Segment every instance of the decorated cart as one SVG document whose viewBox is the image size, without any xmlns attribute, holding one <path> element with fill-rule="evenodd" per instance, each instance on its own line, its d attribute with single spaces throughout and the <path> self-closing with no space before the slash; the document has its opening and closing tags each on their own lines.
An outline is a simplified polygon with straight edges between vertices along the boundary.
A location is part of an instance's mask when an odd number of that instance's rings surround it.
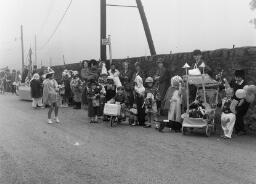
<svg viewBox="0 0 256 184">
<path fill-rule="evenodd" d="M 218 100 L 218 95 L 219 97 L 218 90 L 219 84 L 216 80 L 212 79 L 209 75 L 204 73 L 204 68 L 205 66 L 203 62 L 201 66 L 203 69 L 203 73 L 196 75 L 192 75 L 188 72 L 189 64 L 185 64 L 183 68 L 187 69 L 186 70 L 186 75 L 183 77 L 186 82 L 186 87 L 187 105 L 187 109 L 186 113 L 182 115 L 183 119 L 182 127 L 182 131 L 183 135 L 187 134 L 187 133 L 197 129 L 203 130 L 207 136 L 212 135 L 210 134 L 215 132 L 215 121 L 214 123 L 215 115 L 215 111 L 217 106 Z M 189 93 L 189 86 L 195 85 L 197 91 L 196 96 L 192 104 L 189 103 L 191 99 L 190 100 Z"/>
</svg>

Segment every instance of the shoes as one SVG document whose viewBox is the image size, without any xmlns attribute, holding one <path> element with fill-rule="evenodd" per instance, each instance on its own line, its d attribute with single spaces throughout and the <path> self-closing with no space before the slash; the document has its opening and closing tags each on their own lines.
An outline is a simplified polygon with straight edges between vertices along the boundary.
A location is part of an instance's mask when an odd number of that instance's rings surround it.
<svg viewBox="0 0 256 184">
<path fill-rule="evenodd" d="M 48 119 L 48 124 L 53 124 L 52 120 L 50 119 Z"/>
<path fill-rule="evenodd" d="M 60 123 L 60 121 L 58 117 L 55 118 L 56 123 Z"/>
</svg>

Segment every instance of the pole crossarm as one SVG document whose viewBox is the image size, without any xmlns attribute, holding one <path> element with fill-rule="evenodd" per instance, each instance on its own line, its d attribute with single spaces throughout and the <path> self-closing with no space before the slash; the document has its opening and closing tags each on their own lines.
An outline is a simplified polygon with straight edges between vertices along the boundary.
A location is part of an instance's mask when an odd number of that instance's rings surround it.
<svg viewBox="0 0 256 184">
<path fill-rule="evenodd" d="M 106 4 L 107 6 L 118 7 L 132 8 L 137 8 L 137 6 L 125 5 L 111 4 Z"/>
</svg>

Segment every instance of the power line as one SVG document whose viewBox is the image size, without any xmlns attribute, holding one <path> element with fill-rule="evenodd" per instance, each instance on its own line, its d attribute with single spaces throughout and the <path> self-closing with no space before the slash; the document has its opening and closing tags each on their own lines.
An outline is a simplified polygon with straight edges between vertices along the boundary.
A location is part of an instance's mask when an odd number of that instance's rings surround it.
<svg viewBox="0 0 256 184">
<path fill-rule="evenodd" d="M 107 6 L 118 7 L 125 7 L 128 8 L 126 7 L 133 8 L 137 8 L 137 6 L 123 5 L 109 4 L 107 4 Z"/>
<path fill-rule="evenodd" d="M 70 0 L 70 1 L 64 13 L 59 21 L 56 26 L 54 30 L 48 39 L 45 43 L 40 49 L 43 49 L 51 40 L 57 31 L 64 18 L 67 13 L 67 12 L 71 5 L 73 0 Z"/>
</svg>

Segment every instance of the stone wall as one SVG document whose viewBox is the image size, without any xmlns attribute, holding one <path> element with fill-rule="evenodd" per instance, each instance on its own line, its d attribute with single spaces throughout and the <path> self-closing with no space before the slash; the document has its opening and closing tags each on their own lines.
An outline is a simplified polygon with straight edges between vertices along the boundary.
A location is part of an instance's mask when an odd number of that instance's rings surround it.
<svg viewBox="0 0 256 184">
<path fill-rule="evenodd" d="M 222 70 L 224 70 L 223 76 L 230 80 L 235 70 L 238 69 L 244 69 L 246 72 L 246 77 L 248 82 L 252 82 L 256 83 L 256 47 L 241 47 L 243 48 L 227 49 L 221 49 L 209 51 L 202 52 L 203 59 L 206 63 L 212 70 L 212 76 L 214 76 Z M 156 66 L 155 62 L 159 57 L 163 58 L 165 62 L 165 65 L 168 69 L 171 75 L 171 76 L 176 75 L 180 75 L 184 74 L 184 70 L 182 67 L 186 61 L 190 66 L 194 65 L 192 53 L 179 53 L 175 54 L 171 54 L 143 57 L 129 58 L 129 62 L 132 63 L 130 67 L 134 68 L 134 63 L 140 61 L 147 76 L 149 76 L 153 74 Z M 60 77 L 61 72 L 65 69 L 80 70 L 81 67 L 81 63 L 76 63 L 72 64 L 58 66 L 54 66 L 52 67 L 56 72 L 57 77 Z M 116 59 L 112 62 L 116 63 L 118 68 L 121 68 L 121 63 L 128 59 Z"/>
</svg>

